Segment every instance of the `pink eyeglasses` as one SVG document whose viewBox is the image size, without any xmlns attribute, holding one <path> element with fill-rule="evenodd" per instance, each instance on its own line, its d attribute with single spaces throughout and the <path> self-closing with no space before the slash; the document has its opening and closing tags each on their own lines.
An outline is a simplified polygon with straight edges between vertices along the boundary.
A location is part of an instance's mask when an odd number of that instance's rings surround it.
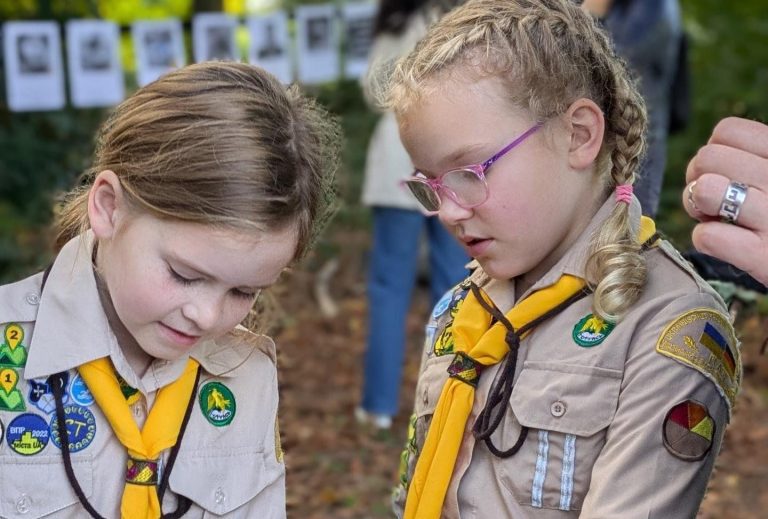
<svg viewBox="0 0 768 519">
<path fill-rule="evenodd" d="M 441 193 L 445 194 L 461 207 L 469 209 L 479 206 L 488 199 L 489 191 L 485 176 L 485 172 L 499 159 L 511 150 L 523 142 L 531 135 L 540 129 L 543 124 L 537 123 L 483 163 L 465 166 L 445 172 L 433 178 L 429 178 L 419 171 L 415 171 L 412 177 L 403 181 L 418 201 L 427 211 L 434 212 L 438 211 L 441 205 Z"/>
</svg>

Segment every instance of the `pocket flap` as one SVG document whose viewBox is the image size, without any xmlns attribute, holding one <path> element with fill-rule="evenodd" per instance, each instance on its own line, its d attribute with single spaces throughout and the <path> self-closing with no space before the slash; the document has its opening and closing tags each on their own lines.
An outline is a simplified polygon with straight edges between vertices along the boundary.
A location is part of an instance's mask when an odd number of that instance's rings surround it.
<svg viewBox="0 0 768 519">
<path fill-rule="evenodd" d="M 206 510 L 218 515 L 229 513 L 252 500 L 263 490 L 281 478 L 284 473 L 284 466 L 276 461 L 274 452 L 256 451 L 252 449 L 234 449 L 222 454 L 213 445 L 210 451 L 189 451 L 178 458 L 173 468 L 169 481 L 170 491 L 189 498 Z"/>
<path fill-rule="evenodd" d="M 76 504 L 79 500 L 67 478 L 61 455 L 38 455 L 9 460 L 8 456 L 1 459 L 0 466 L 0 480 L 2 487 L 0 494 L 0 509 L 3 518 L 22 517 L 26 519 L 42 517 Z M 77 455 L 70 460 L 79 484 L 86 498 L 91 498 L 93 491 L 93 469 L 91 457 Z"/>
<path fill-rule="evenodd" d="M 517 419 L 521 425 L 533 428 L 583 436 L 590 436 L 607 427 L 611 422 L 617 408 L 622 372 L 617 370 L 587 366 L 570 365 L 553 362 L 526 362 L 515 384 L 510 400 L 510 404 Z"/>
<path fill-rule="evenodd" d="M 427 416 L 433 414 L 444 386 L 448 378 L 447 370 L 454 356 L 452 355 L 444 355 L 446 356 L 432 357 L 426 360 L 426 364 L 423 372 L 419 378 L 417 385 L 414 406 L 414 411 L 417 417 Z"/>
</svg>

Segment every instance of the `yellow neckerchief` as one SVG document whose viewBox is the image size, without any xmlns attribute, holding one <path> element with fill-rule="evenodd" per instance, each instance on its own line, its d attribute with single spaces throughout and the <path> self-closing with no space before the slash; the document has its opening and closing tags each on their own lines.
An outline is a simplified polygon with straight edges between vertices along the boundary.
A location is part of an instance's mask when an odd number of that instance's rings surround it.
<svg viewBox="0 0 768 519">
<path fill-rule="evenodd" d="M 142 430 L 140 431 L 131 413 L 109 358 L 105 357 L 81 365 L 78 370 L 108 421 L 116 437 L 128 452 L 126 483 L 121 502 L 121 517 L 136 519 L 158 519 L 162 513 L 157 492 L 157 462 L 162 451 L 175 445 L 195 382 L 198 363 L 190 357 L 181 376 L 174 382 L 160 389 Z"/>
<path fill-rule="evenodd" d="M 492 316 L 477 300 L 470 290 L 458 311 L 453 323 L 454 346 L 457 356 L 467 356 L 471 359 L 465 365 L 467 370 L 449 378 L 443 386 L 408 492 L 405 508 L 404 519 L 439 519 L 445 497 L 453 472 L 456 460 L 474 400 L 475 386 L 469 381 L 478 377 L 472 364 L 479 364 L 485 367 L 497 364 L 505 357 L 509 350 L 505 339 L 506 329 L 500 321 L 491 326 Z M 516 330 L 553 309 L 585 288 L 586 282 L 580 278 L 565 274 L 554 284 L 535 292 L 516 304 L 505 316 Z M 643 243 L 655 234 L 655 224 L 650 218 L 642 217 L 638 241 Z"/>
</svg>

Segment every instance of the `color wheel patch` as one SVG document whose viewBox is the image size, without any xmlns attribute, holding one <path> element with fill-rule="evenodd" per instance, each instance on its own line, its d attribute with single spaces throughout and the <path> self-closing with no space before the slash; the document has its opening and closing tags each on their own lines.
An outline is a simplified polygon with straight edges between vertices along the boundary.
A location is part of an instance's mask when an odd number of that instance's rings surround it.
<svg viewBox="0 0 768 519">
<path fill-rule="evenodd" d="M 716 426 L 706 407 L 702 404 L 692 400 L 687 400 L 674 406 L 666 415 L 663 427 L 663 439 L 665 447 L 673 456 L 686 461 L 695 461 L 703 459 L 711 448 Z"/>
</svg>

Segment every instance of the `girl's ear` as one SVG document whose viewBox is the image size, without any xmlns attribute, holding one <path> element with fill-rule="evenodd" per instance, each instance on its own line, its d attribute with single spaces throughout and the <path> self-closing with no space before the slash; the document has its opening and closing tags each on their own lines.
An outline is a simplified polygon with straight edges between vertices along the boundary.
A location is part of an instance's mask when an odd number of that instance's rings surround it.
<svg viewBox="0 0 768 519">
<path fill-rule="evenodd" d="M 605 122 L 602 110 L 591 99 L 581 98 L 572 103 L 565 115 L 565 121 L 571 133 L 571 139 L 569 151 L 569 165 L 576 170 L 583 170 L 589 168 L 596 160 L 602 147 L 605 128 Z"/>
<path fill-rule="evenodd" d="M 99 173 L 95 179 L 89 193 L 88 202 L 88 215 L 91 227 L 96 238 L 102 240 L 108 240 L 114 236 L 119 216 L 125 212 L 125 202 L 121 184 L 116 174 L 108 169 Z"/>
</svg>

